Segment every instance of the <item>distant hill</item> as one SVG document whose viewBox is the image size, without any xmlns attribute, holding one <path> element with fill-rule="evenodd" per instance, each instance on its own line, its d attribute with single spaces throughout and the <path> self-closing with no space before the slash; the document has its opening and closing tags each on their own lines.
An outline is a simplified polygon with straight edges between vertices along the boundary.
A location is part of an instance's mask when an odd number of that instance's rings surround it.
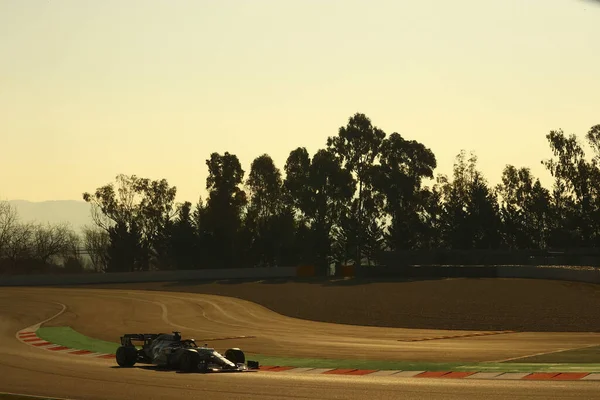
<svg viewBox="0 0 600 400">
<path fill-rule="evenodd" d="M 53 223 L 51 224 L 68 222 L 74 230 L 79 232 L 83 226 L 94 224 L 91 215 L 91 206 L 87 203 L 83 201 L 69 200 L 34 202 L 23 200 L 10 200 L 9 202 L 15 207 L 19 215 L 20 220 L 24 222 Z"/>
</svg>

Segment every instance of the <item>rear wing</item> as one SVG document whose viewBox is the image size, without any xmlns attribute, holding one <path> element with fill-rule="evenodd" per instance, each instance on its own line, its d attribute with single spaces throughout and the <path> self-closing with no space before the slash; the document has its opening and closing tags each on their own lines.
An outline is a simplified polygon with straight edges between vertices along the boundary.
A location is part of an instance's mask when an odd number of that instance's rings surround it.
<svg viewBox="0 0 600 400">
<path fill-rule="evenodd" d="M 120 340 L 122 346 L 133 346 L 133 341 L 140 342 L 144 342 L 144 345 L 147 345 L 159 336 L 159 334 L 144 333 L 146 334 L 126 334 L 121 336 Z"/>
</svg>

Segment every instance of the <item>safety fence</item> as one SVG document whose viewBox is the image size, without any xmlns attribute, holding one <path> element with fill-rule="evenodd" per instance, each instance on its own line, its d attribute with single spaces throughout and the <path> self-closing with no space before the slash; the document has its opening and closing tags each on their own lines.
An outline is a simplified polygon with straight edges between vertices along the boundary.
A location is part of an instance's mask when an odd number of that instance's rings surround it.
<svg viewBox="0 0 600 400">
<path fill-rule="evenodd" d="M 375 278 L 380 279 L 398 278 L 405 279 L 466 278 L 516 278 L 545 279 L 596 283 L 600 283 L 600 268 L 573 266 L 490 265 L 435 265 L 387 266 L 358 266 L 346 265 L 337 267 L 335 273 L 337 277 Z M 29 286 L 122 283 L 216 280 L 295 278 L 310 278 L 316 276 L 316 269 L 311 264 L 293 267 L 214 269 L 175 271 L 156 271 L 109 273 L 47 274 L 25 275 L 0 275 L 0 286 Z"/>
</svg>

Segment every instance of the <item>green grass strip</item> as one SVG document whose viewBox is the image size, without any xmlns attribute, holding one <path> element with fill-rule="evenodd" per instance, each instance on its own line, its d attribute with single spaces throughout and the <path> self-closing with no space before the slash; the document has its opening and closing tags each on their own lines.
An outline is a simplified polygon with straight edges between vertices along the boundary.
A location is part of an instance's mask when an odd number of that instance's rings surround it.
<svg viewBox="0 0 600 400">
<path fill-rule="evenodd" d="M 330 359 L 278 357 L 247 353 L 246 358 L 250 360 L 255 360 L 259 361 L 261 365 L 315 368 L 330 368 L 384 370 L 411 370 L 415 371 L 419 370 L 428 371 L 454 371 L 458 367 L 463 365 L 463 363 L 446 363 L 424 362 L 383 361 L 354 359 Z"/>
<path fill-rule="evenodd" d="M 456 371 L 467 371 L 490 372 L 588 372 L 592 373 L 596 372 L 600 372 L 600 364 L 596 363 L 476 363 L 473 365 L 464 365 L 457 368 Z"/>
<path fill-rule="evenodd" d="M 115 354 L 119 344 L 95 339 L 85 336 L 69 327 L 40 327 L 37 332 L 37 336 L 49 342 L 75 349 L 110 354 Z"/>
<path fill-rule="evenodd" d="M 426 362 L 385 361 L 340 359 L 319 359 L 276 357 L 255 354 L 247 354 L 247 359 L 256 360 L 262 365 L 317 368 L 343 368 L 385 370 L 422 371 L 439 371 L 492 372 L 600 372 L 600 364 L 567 364 L 559 363 L 555 364 L 541 363 L 486 363 Z"/>
<path fill-rule="evenodd" d="M 317 368 L 343 368 L 383 370 L 424 371 L 452 371 L 511 372 L 600 372 L 600 364 L 596 363 L 497 363 L 425 362 L 385 361 L 354 359 L 332 359 L 310 358 L 279 357 L 257 354 L 247 353 L 246 359 L 259 361 L 260 365 Z M 90 338 L 79 333 L 68 327 L 47 327 L 38 329 L 37 336 L 50 342 L 72 348 L 110 354 L 115 354 L 119 344 Z"/>
</svg>

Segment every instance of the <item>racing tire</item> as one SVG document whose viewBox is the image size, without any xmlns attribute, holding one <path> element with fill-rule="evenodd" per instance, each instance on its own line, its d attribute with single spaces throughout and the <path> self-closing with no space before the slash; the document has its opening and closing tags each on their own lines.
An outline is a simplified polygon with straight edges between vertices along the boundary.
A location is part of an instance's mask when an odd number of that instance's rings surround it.
<svg viewBox="0 0 600 400">
<path fill-rule="evenodd" d="M 238 364 L 244 364 L 246 360 L 245 359 L 245 355 L 241 349 L 237 348 L 230 348 L 224 354 L 227 359 L 237 365 Z"/>
<path fill-rule="evenodd" d="M 200 356 L 196 353 L 190 352 L 186 352 L 181 356 L 180 367 L 181 372 L 198 372 L 199 368 Z"/>
<path fill-rule="evenodd" d="M 117 364 L 121 367 L 130 367 L 134 366 L 137 360 L 137 349 L 134 347 L 124 346 L 120 346 L 117 350 L 116 354 L 116 358 Z"/>
</svg>

